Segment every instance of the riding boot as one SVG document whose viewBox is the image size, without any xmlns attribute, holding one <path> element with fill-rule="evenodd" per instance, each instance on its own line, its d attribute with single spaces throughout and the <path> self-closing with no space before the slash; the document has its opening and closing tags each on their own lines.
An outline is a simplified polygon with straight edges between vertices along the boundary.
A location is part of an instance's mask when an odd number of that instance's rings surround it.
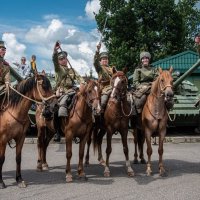
<svg viewBox="0 0 200 200">
<path fill-rule="evenodd" d="M 67 101 L 69 97 L 68 95 L 66 95 L 62 96 L 59 100 L 59 104 L 58 117 L 67 117 L 68 116 Z"/>
</svg>

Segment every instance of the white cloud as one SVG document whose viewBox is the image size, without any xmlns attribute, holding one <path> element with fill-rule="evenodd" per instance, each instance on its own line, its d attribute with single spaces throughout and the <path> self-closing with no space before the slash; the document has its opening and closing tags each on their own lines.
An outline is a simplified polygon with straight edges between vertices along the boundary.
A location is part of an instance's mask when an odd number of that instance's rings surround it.
<svg viewBox="0 0 200 200">
<path fill-rule="evenodd" d="M 4 33 L 2 37 L 3 42 L 4 41 L 7 48 L 6 55 L 5 54 L 5 59 L 10 61 L 12 63 L 17 61 L 20 60 L 21 57 L 25 55 L 26 46 L 17 41 L 15 34 L 11 33 Z"/>
<path fill-rule="evenodd" d="M 100 4 L 99 0 L 91 0 L 87 2 L 85 9 L 86 15 L 89 19 L 93 19 L 95 18 L 94 13 L 98 14 L 100 8 Z"/>
<path fill-rule="evenodd" d="M 54 72 L 54 67 L 52 62 L 52 58 L 53 48 L 56 41 L 60 39 L 62 49 L 68 52 L 70 62 L 77 72 L 81 75 L 89 74 L 89 73 L 92 68 L 95 72 L 93 65 L 93 58 L 96 48 L 98 42 L 100 37 L 98 31 L 95 29 L 91 30 L 90 32 L 81 30 L 77 27 L 67 24 L 58 19 L 49 20 L 49 18 L 46 22 L 39 25 L 35 25 L 22 33 L 18 34 L 9 33 L 5 33 L 2 38 L 5 42 L 7 46 L 7 50 L 6 57 L 9 63 L 20 61 L 21 56 L 27 56 L 27 62 L 29 63 L 32 54 L 35 54 L 37 58 L 37 66 L 39 71 L 45 70 L 47 72 Z M 97 75 L 94 71 L 94 74 L 97 78 Z M 24 34 L 24 36 L 21 35 Z"/>
</svg>

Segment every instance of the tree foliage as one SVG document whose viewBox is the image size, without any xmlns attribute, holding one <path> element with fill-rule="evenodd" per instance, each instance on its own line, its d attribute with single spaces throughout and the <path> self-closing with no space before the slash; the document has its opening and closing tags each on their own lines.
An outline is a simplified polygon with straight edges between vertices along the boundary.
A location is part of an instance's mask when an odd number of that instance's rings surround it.
<svg viewBox="0 0 200 200">
<path fill-rule="evenodd" d="M 200 11 L 195 6 L 198 1 L 196 0 L 182 0 L 177 3 L 173 0 L 100 0 L 101 7 L 98 14 L 95 15 L 98 28 L 103 37 L 103 41 L 109 52 L 111 63 L 119 69 L 126 67 L 132 72 L 139 62 L 139 55 L 142 50 L 149 51 L 152 55 L 154 61 L 159 59 L 179 53 L 187 49 L 192 49 L 193 47 L 194 34 L 197 33 L 200 22 Z"/>
</svg>

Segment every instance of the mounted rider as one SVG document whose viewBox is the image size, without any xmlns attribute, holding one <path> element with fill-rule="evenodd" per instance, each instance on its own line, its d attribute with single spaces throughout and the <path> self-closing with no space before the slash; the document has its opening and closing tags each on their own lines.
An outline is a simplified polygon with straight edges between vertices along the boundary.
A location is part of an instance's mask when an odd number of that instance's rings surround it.
<svg viewBox="0 0 200 200">
<path fill-rule="evenodd" d="M 8 63 L 4 60 L 4 57 L 6 52 L 6 48 L 4 42 L 5 41 L 0 41 L 0 110 L 4 109 L 3 108 L 3 103 L 5 102 L 6 94 L 9 89 L 10 79 L 10 67 Z"/>
<path fill-rule="evenodd" d="M 139 66 L 135 69 L 133 76 L 133 96 L 136 110 L 138 114 L 141 113 L 141 112 L 146 101 L 147 97 L 150 92 L 152 82 L 157 78 L 158 74 L 158 69 L 154 67 L 150 64 L 151 56 L 152 55 L 148 52 L 145 51 L 140 53 L 140 62 Z"/>
<path fill-rule="evenodd" d="M 55 88 L 56 92 L 56 96 L 59 97 L 59 107 L 58 116 L 61 117 L 67 117 L 68 115 L 67 105 L 70 98 L 72 96 L 75 94 L 80 84 L 85 82 L 84 81 L 83 79 L 72 67 L 68 67 L 69 62 L 67 58 L 68 54 L 66 51 L 62 51 L 58 52 L 59 49 L 61 49 L 59 41 L 58 43 L 57 41 L 54 47 L 53 57 L 52 59 L 54 64 L 55 74 L 55 78 L 56 84 Z"/>
<path fill-rule="evenodd" d="M 100 53 L 101 44 L 100 42 L 97 46 L 97 49 L 94 58 L 94 66 L 96 71 L 98 75 L 98 79 L 102 90 L 101 101 L 101 110 L 102 114 L 104 113 L 109 97 L 112 91 L 112 86 L 110 85 L 110 81 L 113 74 L 113 67 L 109 66 L 108 52 L 102 52 Z"/>
</svg>

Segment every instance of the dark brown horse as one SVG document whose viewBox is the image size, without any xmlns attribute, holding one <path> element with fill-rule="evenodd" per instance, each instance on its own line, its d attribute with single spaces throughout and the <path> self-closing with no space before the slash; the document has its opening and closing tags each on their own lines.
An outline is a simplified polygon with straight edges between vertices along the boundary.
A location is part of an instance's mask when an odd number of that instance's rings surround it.
<svg viewBox="0 0 200 200">
<path fill-rule="evenodd" d="M 44 75 L 35 75 L 35 76 L 21 82 L 16 86 L 16 89 L 12 88 L 10 92 L 9 99 L 9 103 L 6 110 L 0 112 L 0 188 L 6 188 L 5 184 L 2 178 L 2 167 L 5 160 L 5 152 L 7 143 L 11 140 L 14 139 L 16 143 L 16 180 L 19 187 L 26 187 L 26 184 L 22 178 L 21 173 L 21 154 L 24 141 L 26 134 L 27 129 L 29 125 L 28 112 L 31 106 L 32 102 L 40 103 L 45 102 L 50 104 L 54 104 L 53 97 L 54 97 L 50 82 Z"/>
<path fill-rule="evenodd" d="M 66 156 L 67 160 L 66 169 L 66 182 L 72 182 L 72 178 L 71 167 L 70 163 L 72 155 L 72 142 L 74 138 L 79 138 L 80 142 L 79 147 L 79 153 L 78 174 L 79 178 L 81 178 L 86 179 L 83 167 L 83 160 L 85 145 L 92 127 L 93 121 L 94 120 L 93 115 L 99 114 L 101 109 L 100 104 L 100 91 L 99 86 L 97 82 L 92 80 L 88 80 L 87 84 L 81 84 L 80 90 L 77 95 L 75 101 L 74 106 L 70 112 L 70 114 L 68 118 L 66 118 L 62 119 L 62 130 L 65 136 L 66 142 Z"/>
<path fill-rule="evenodd" d="M 147 168 L 146 172 L 149 177 L 152 173 L 151 162 L 152 149 L 151 142 L 151 138 L 153 133 L 157 132 L 159 136 L 159 144 L 158 148 L 159 158 L 159 171 L 161 176 L 167 175 L 163 164 L 163 158 L 162 160 L 163 152 L 163 143 L 165 138 L 168 116 L 167 112 L 166 103 L 171 101 L 173 97 L 173 84 L 172 71 L 173 71 L 172 67 L 168 70 L 164 71 L 163 72 L 161 68 L 159 68 L 159 75 L 156 80 L 152 83 L 152 86 L 151 91 L 144 106 L 142 113 L 142 127 L 144 131 L 147 145 L 147 156 L 148 154 Z"/>
<path fill-rule="evenodd" d="M 104 115 L 105 129 L 104 133 L 106 132 L 107 139 L 106 158 L 105 168 L 104 172 L 104 176 L 110 176 L 109 162 L 109 158 L 112 150 L 111 143 L 113 134 L 117 132 L 119 132 L 121 136 L 126 162 L 127 172 L 129 176 L 133 176 L 135 174 L 134 173 L 129 160 L 129 153 L 127 141 L 128 128 L 130 113 L 131 115 L 131 105 L 128 103 L 127 98 L 127 83 L 128 85 L 127 79 L 124 72 L 120 71 L 115 71 L 111 80 L 111 84 L 113 89 L 106 108 Z M 94 139 L 95 147 L 98 146 L 99 156 L 98 160 L 99 159 L 102 163 L 103 160 L 101 151 L 101 147 L 102 139 L 104 134 L 97 132 L 96 134 L 94 131 Z"/>
</svg>

